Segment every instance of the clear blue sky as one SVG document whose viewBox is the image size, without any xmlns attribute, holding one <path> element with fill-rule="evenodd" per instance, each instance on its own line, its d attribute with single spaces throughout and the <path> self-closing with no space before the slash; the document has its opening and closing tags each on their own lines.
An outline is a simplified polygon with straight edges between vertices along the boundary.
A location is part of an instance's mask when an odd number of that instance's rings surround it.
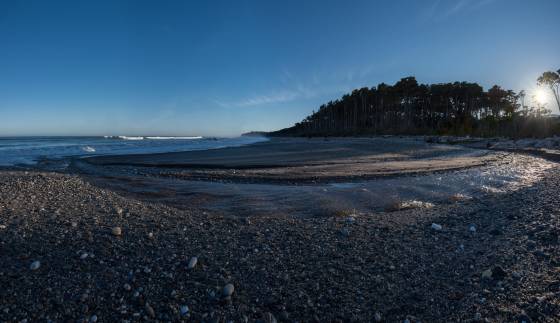
<svg viewBox="0 0 560 323">
<path fill-rule="evenodd" d="M 560 68 L 560 0 L 435 0 L 353 1 L 138 1 L 0 1 L 0 135 L 64 135 L 147 134 L 232 136 L 250 130 L 272 130 L 292 125 L 323 103 L 357 87 L 373 86 L 380 82 L 392 83 L 402 77 L 413 75 L 422 83 L 457 81 L 475 81 L 487 88 L 495 83 L 516 90 L 534 88 L 536 77 L 543 71 Z"/>
</svg>

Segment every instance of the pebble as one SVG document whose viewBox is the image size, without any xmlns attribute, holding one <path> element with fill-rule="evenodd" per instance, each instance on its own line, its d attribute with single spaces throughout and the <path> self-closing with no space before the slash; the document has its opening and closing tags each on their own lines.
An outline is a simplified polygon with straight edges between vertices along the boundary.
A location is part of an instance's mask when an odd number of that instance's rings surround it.
<svg viewBox="0 0 560 323">
<path fill-rule="evenodd" d="M 130 291 L 132 289 L 131 285 L 130 285 L 127 283 L 126 282 L 123 286 L 123 287 L 126 291 Z"/>
<path fill-rule="evenodd" d="M 480 321 L 482 318 L 482 317 L 481 313 L 478 312 L 476 313 L 475 314 L 474 320 L 476 321 Z"/>
<path fill-rule="evenodd" d="M 434 223 L 432 223 L 431 227 L 433 230 L 440 231 L 442 230 L 442 226 L 438 224 Z"/>
<path fill-rule="evenodd" d="M 346 228 L 342 228 L 340 231 L 341 235 L 342 235 L 346 237 L 350 236 L 350 233 L 349 229 Z"/>
<path fill-rule="evenodd" d="M 482 279 L 488 279 L 492 278 L 492 270 L 490 269 L 488 269 L 482 272 Z"/>
<path fill-rule="evenodd" d="M 97 315 L 92 315 L 89 320 L 89 322 L 97 322 L 98 318 Z"/>
<path fill-rule="evenodd" d="M 268 312 L 264 315 L 264 322 L 267 323 L 277 323 L 277 320 L 272 313 Z"/>
<path fill-rule="evenodd" d="M 230 297 L 234 292 L 235 289 L 233 284 L 229 283 L 230 284 L 225 285 L 222 291 L 222 294 L 224 298 Z"/>
<path fill-rule="evenodd" d="M 121 236 L 122 232 L 121 228 L 119 227 L 113 227 L 112 230 L 112 234 L 115 236 Z"/>
<path fill-rule="evenodd" d="M 473 224 L 472 223 L 469 227 L 469 231 L 473 233 L 475 233 L 477 230 L 475 225 Z"/>
<path fill-rule="evenodd" d="M 88 257 L 88 253 L 82 253 L 80 257 L 80 259 L 84 260 L 85 259 Z"/>
<path fill-rule="evenodd" d="M 40 261 L 36 261 L 32 262 L 30 266 L 30 270 L 34 271 L 40 268 L 41 264 Z"/>
<path fill-rule="evenodd" d="M 182 305 L 180 308 L 180 312 L 182 316 L 183 314 L 183 316 L 188 314 L 189 310 L 188 306 L 186 305 Z"/>
<path fill-rule="evenodd" d="M 199 259 L 195 256 L 191 258 L 188 263 L 187 268 L 188 269 L 192 270 L 193 269 L 194 269 L 197 264 L 198 260 Z"/>
<path fill-rule="evenodd" d="M 382 321 L 382 317 L 380 312 L 376 312 L 374 315 L 374 321 L 376 322 L 380 322 Z"/>
<path fill-rule="evenodd" d="M 150 303 L 146 303 L 145 306 L 146 313 L 151 317 L 154 318 L 155 316 L 155 312 L 153 308 L 148 304 Z"/>
</svg>

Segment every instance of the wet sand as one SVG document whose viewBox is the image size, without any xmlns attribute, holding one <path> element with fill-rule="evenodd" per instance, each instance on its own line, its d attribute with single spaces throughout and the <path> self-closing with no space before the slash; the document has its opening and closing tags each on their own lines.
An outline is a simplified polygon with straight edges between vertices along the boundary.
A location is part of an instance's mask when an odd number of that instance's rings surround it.
<svg viewBox="0 0 560 323">
<path fill-rule="evenodd" d="M 331 138 L 327 139 L 274 138 L 269 141 L 246 146 L 203 151 L 143 155 L 107 156 L 87 158 L 86 162 L 96 166 L 113 166 L 150 167 L 168 169 L 179 169 L 181 178 L 200 179 L 204 180 L 223 179 L 250 182 L 322 182 L 372 178 L 382 176 L 441 171 L 480 166 L 497 160 L 502 156 L 486 150 L 473 149 L 460 146 L 440 145 L 425 143 L 422 138 L 378 138 Z"/>
</svg>

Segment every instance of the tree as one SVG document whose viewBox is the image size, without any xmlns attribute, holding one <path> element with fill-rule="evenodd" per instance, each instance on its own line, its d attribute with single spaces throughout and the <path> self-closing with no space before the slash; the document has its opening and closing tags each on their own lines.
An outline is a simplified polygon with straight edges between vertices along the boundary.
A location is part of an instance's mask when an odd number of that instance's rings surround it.
<svg viewBox="0 0 560 323">
<path fill-rule="evenodd" d="M 547 86 L 552 92 L 555 98 L 558 107 L 560 110 L 560 99 L 559 95 L 560 81 L 560 69 L 556 72 L 548 71 L 543 73 L 537 80 L 537 84 L 540 86 Z"/>
</svg>

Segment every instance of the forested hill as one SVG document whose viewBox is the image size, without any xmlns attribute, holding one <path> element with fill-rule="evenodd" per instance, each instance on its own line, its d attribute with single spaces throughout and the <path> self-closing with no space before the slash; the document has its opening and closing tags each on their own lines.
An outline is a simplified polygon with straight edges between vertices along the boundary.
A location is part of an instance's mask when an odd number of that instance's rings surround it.
<svg viewBox="0 0 560 323">
<path fill-rule="evenodd" d="M 494 86 L 486 91 L 476 83 L 461 82 L 438 84 L 419 84 L 414 77 L 405 77 L 392 86 L 382 83 L 375 87 L 357 89 L 341 98 L 323 105 L 318 110 L 292 127 L 269 133 L 270 136 L 338 136 L 388 134 L 438 134 L 484 136 L 530 137 L 548 136 L 559 131 L 556 118 L 549 117 L 551 112 L 537 102 L 534 107 L 527 105 L 524 91 L 517 93 Z"/>
</svg>

